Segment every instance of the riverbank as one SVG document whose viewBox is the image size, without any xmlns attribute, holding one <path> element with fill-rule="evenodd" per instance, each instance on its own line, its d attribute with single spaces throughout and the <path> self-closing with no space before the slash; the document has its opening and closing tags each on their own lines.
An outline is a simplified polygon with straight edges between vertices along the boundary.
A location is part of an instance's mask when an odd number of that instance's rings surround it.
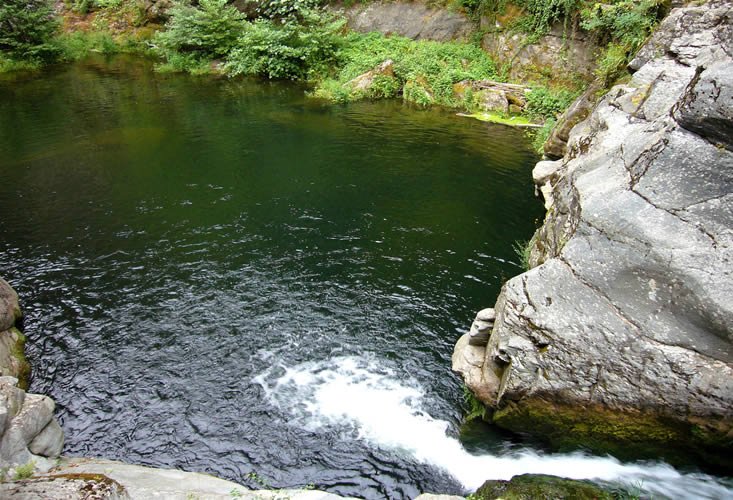
<svg viewBox="0 0 733 500">
<path fill-rule="evenodd" d="M 599 49 L 588 35 L 580 35 L 579 12 L 574 12 L 572 34 L 553 16 L 541 24 L 524 22 L 536 14 L 515 10 L 484 10 L 480 17 L 469 6 L 453 11 L 416 4 L 371 4 L 346 8 L 336 4 L 325 9 L 306 3 L 256 7 L 211 0 L 196 7 L 172 6 L 165 2 L 138 4 L 132 1 L 71 3 L 56 3 L 56 13 L 62 19 L 63 35 L 48 43 L 62 59 L 77 59 L 91 53 L 140 52 L 160 58 L 159 71 L 187 71 L 195 74 L 222 73 L 231 76 L 243 74 L 308 81 L 313 86 L 312 96 L 336 102 L 398 97 L 421 106 L 436 105 L 451 107 L 469 114 L 480 113 L 486 120 L 512 125 L 510 117 L 520 115 L 528 122 L 546 124 L 535 140 L 538 150 L 558 116 L 593 77 L 593 55 Z M 512 79 L 524 89 L 520 92 L 508 92 L 500 83 Z M 611 40 L 621 37 L 607 27 Z M 554 69 L 561 65 L 565 68 L 559 76 Z"/>
</svg>

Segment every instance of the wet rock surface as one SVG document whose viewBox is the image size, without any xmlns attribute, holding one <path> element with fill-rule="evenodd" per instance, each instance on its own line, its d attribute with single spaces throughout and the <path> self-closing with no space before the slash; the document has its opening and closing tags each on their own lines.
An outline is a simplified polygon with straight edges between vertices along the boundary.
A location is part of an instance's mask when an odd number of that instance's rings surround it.
<svg viewBox="0 0 733 500">
<path fill-rule="evenodd" d="M 530 260 L 534 268 L 506 283 L 496 304 L 497 320 L 485 352 L 480 377 L 475 374 L 465 382 L 485 404 L 495 409 L 495 422 L 522 431 L 542 430 L 555 444 L 572 444 L 575 436 L 591 436 L 590 447 L 643 454 L 651 442 L 672 458 L 675 447 L 710 463 L 729 466 L 733 416 L 733 154 L 730 150 L 731 102 L 731 72 L 731 2 L 712 2 L 673 10 L 631 66 L 637 70 L 629 83 L 612 88 L 586 119 L 571 129 L 566 155 L 558 162 L 539 164 L 535 177 L 546 196 L 548 215 L 533 239 Z M 606 427 L 598 416 L 618 415 Z M 626 448 L 618 443 L 631 441 L 639 446 Z"/>
</svg>

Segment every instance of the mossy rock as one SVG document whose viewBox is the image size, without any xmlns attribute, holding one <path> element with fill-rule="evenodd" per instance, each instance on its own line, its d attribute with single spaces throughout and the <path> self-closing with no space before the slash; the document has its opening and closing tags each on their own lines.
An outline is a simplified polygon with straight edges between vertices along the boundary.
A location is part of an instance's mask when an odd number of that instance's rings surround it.
<svg viewBox="0 0 733 500">
<path fill-rule="evenodd" d="M 30 381 L 31 368 L 25 356 L 24 349 L 26 338 L 17 328 L 13 327 L 8 330 L 0 332 L 0 375 L 7 375 L 12 376 L 18 379 L 18 387 L 24 390 L 28 389 Z"/>
<path fill-rule="evenodd" d="M 554 476 L 533 474 L 526 474 L 513 477 L 510 481 L 496 480 L 486 481 L 471 498 L 477 500 L 490 500 L 500 498 L 506 500 L 548 500 L 562 499 L 585 500 L 595 499 L 602 500 L 615 498 L 612 494 L 590 482 L 567 479 Z"/>
<path fill-rule="evenodd" d="M 701 461 L 715 468 L 719 467 L 730 470 L 733 466 L 733 443 L 729 434 L 729 426 L 719 422 L 686 423 L 650 412 L 613 410 L 599 405 L 574 406 L 559 404 L 537 398 L 517 403 L 512 402 L 493 413 L 493 422 L 501 427 L 517 432 L 529 433 L 542 439 L 559 451 L 586 449 L 599 454 L 609 453 L 621 459 L 657 458 L 661 457 L 674 464 L 687 464 Z"/>
</svg>

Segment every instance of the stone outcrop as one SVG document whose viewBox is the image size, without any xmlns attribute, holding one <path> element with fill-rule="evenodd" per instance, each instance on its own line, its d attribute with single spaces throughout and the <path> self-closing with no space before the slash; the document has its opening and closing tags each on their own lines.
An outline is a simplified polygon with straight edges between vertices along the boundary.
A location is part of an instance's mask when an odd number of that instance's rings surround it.
<svg viewBox="0 0 733 500">
<path fill-rule="evenodd" d="M 0 278 L 0 376 L 8 376 L 17 378 L 21 388 L 27 389 L 30 375 L 30 367 L 25 358 L 24 353 L 25 338 L 17 326 L 22 316 L 17 294 L 6 281 Z"/>
<path fill-rule="evenodd" d="M 36 394 L 28 394 L 17 386 L 17 379 L 4 375 L 0 380 L 0 467 L 13 467 L 33 462 L 41 468 L 45 462 L 44 458 L 54 458 L 59 456 L 63 448 L 64 434 L 54 416 L 55 403 L 50 397 Z"/>
<path fill-rule="evenodd" d="M 593 82 L 583 93 L 580 97 L 573 102 L 569 108 L 564 111 L 558 119 L 557 123 L 543 146 L 545 156 L 551 159 L 560 159 L 567 153 L 567 143 L 571 131 L 577 124 L 586 119 L 592 110 L 598 99 L 598 94 L 601 89 L 600 82 Z"/>
<path fill-rule="evenodd" d="M 204 474 L 171 469 L 160 469 L 101 459 L 65 458 L 46 474 L 29 479 L 0 484 L 0 498 L 11 498 L 19 500 L 43 498 L 49 500 L 87 499 L 92 498 L 99 500 L 147 500 L 153 498 L 160 498 L 168 500 L 208 499 L 213 500 L 230 500 L 234 498 L 252 500 L 274 500 L 278 499 L 305 500 L 334 500 L 343 497 L 315 490 L 249 490 L 236 483 Z"/>
<path fill-rule="evenodd" d="M 592 80 L 595 68 L 598 48 L 591 36 L 580 30 L 574 30 L 566 27 L 561 23 L 554 24 L 546 35 L 532 40 L 529 35 L 507 28 L 520 12 L 514 13 L 508 6 L 508 15 L 494 20 L 483 19 L 481 25 L 485 33 L 482 38 L 481 45 L 499 65 L 507 69 L 507 75 L 511 80 L 520 81 L 534 80 L 550 77 L 556 82 L 563 81 L 570 83 L 575 79 Z"/>
<path fill-rule="evenodd" d="M 567 152 L 561 160 L 538 164 L 535 179 L 545 193 L 548 212 L 544 223 L 531 240 L 531 270 L 506 282 L 495 305 L 497 319 L 486 348 L 459 341 L 453 365 L 479 399 L 493 410 L 493 421 L 507 428 L 539 434 L 559 446 L 581 443 L 589 448 L 627 455 L 661 454 L 674 461 L 699 460 L 727 467 L 733 466 L 733 210 L 733 155 L 731 148 L 733 69 L 733 11 L 729 0 L 674 9 L 631 65 L 635 72 L 630 82 L 614 87 L 569 134 Z"/>
<path fill-rule="evenodd" d="M 358 92 L 365 92 L 369 91 L 376 81 L 380 78 L 394 78 L 394 60 L 388 59 L 369 71 L 358 76 L 346 83 L 346 85 L 350 90 Z"/>
<path fill-rule="evenodd" d="M 53 415 L 55 404 L 52 399 L 42 395 L 25 393 L 29 382 L 30 368 L 24 356 L 25 338 L 17 327 L 22 314 L 16 293 L 7 282 L 0 278 L 0 467 L 12 467 L 25 465 L 32 461 L 41 469 L 48 462 L 44 459 L 58 457 L 65 442 L 63 432 Z"/>
<path fill-rule="evenodd" d="M 350 28 L 360 32 L 378 31 L 387 34 L 394 34 L 417 40 L 430 40 L 439 41 L 466 40 L 474 30 L 474 24 L 466 16 L 443 9 L 431 8 L 420 2 L 403 2 L 355 4 L 344 11 Z"/>
</svg>

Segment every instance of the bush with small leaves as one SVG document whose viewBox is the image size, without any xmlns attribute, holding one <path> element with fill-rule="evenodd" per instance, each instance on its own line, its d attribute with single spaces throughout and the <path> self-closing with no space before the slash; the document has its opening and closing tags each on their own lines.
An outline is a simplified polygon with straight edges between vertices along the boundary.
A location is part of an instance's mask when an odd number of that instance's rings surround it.
<svg viewBox="0 0 733 500">
<path fill-rule="evenodd" d="M 53 42 L 53 38 L 57 31 L 59 24 L 54 15 L 50 2 L 46 0 L 1 0 L 0 5 L 0 53 L 9 59 L 23 61 L 51 61 L 57 58 L 59 54 L 59 49 Z"/>
<path fill-rule="evenodd" d="M 304 12 L 301 20 L 279 21 L 260 19 L 248 24 L 236 46 L 228 56 L 225 71 L 232 76 L 241 74 L 260 75 L 273 79 L 282 79 L 305 80 L 315 76 L 324 74 L 337 63 L 338 52 L 342 39 L 339 35 L 346 21 L 336 18 L 323 12 Z"/>
<path fill-rule="evenodd" d="M 153 41 L 159 52 L 165 57 L 177 53 L 186 53 L 193 54 L 197 57 L 211 59 L 222 58 L 235 46 L 245 27 L 244 16 L 234 7 L 227 5 L 227 0 L 199 0 L 197 7 L 183 3 L 178 4 L 170 10 L 170 19 L 164 31 L 160 32 L 155 36 Z"/>
</svg>

